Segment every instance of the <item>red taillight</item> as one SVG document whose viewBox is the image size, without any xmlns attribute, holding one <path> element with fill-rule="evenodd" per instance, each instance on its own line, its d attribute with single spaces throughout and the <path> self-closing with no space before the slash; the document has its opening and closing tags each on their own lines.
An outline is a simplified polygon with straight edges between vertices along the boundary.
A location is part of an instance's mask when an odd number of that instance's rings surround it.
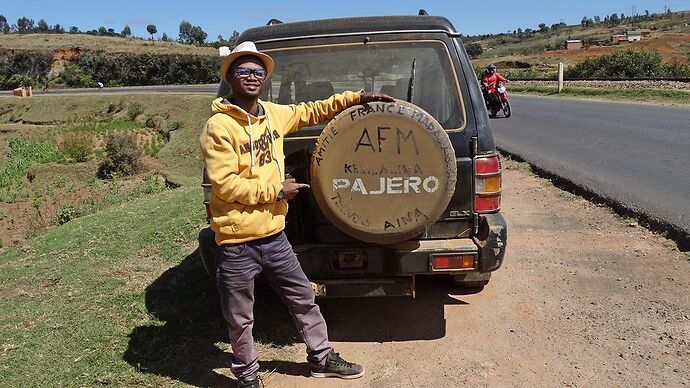
<svg viewBox="0 0 690 388">
<path fill-rule="evenodd" d="M 500 165 L 499 161 L 498 156 L 493 156 L 491 157 L 480 157 L 475 159 L 475 173 L 479 175 L 482 174 L 495 174 L 500 173 Z"/>
<path fill-rule="evenodd" d="M 470 270 L 475 268 L 475 255 L 470 254 L 458 255 L 448 254 L 450 255 L 441 254 L 439 255 L 433 255 L 431 258 L 432 270 Z"/>
<path fill-rule="evenodd" d="M 486 196 L 475 195 L 475 210 L 478 212 L 486 212 L 495 211 L 500 209 L 500 194 L 496 195 Z"/>
<path fill-rule="evenodd" d="M 475 176 L 475 211 L 482 213 L 496 211 L 500 209 L 501 185 L 501 169 L 499 157 L 497 156 L 481 157 L 475 158 L 474 162 Z"/>
</svg>

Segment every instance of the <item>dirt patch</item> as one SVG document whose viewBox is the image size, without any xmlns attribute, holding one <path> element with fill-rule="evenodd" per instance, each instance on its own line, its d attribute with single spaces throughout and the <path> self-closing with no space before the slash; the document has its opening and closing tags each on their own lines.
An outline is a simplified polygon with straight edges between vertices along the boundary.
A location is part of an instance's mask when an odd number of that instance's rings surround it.
<svg viewBox="0 0 690 388">
<path fill-rule="evenodd" d="M 448 294 L 448 285 L 437 278 L 423 280 L 419 286 L 417 299 L 385 299 L 326 301 L 321 303 L 333 345 L 346 359 L 362 363 L 368 372 L 361 380 L 348 382 L 349 386 L 395 387 L 400 386 L 679 386 L 690 384 L 690 298 L 690 264 L 687 256 L 677 250 L 674 243 L 617 216 L 607 208 L 555 188 L 548 180 L 535 177 L 524 164 L 505 161 L 503 212 L 508 222 L 509 240 L 505 263 L 482 293 L 464 295 L 457 290 Z M 302 344 L 282 347 L 283 362 L 270 361 L 273 354 L 262 352 L 263 374 L 267 386 L 342 386 L 343 381 L 308 378 Z"/>
<path fill-rule="evenodd" d="M 65 67 L 68 63 L 81 55 L 82 51 L 81 47 L 72 47 L 68 48 L 59 49 L 54 52 L 52 64 L 51 69 L 48 74 L 48 77 L 54 77 L 65 71 Z"/>
</svg>

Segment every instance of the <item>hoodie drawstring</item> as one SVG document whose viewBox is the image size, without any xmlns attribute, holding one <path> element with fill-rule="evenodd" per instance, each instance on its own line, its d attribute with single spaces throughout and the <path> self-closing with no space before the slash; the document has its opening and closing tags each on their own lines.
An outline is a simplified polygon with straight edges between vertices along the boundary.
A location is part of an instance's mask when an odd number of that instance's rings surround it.
<svg viewBox="0 0 690 388">
<path fill-rule="evenodd" d="M 248 122 L 250 139 L 250 153 L 251 155 L 250 174 L 253 174 L 253 170 L 255 165 L 254 148 L 253 132 L 252 128 L 251 119 L 249 114 L 245 114 Z"/>
</svg>

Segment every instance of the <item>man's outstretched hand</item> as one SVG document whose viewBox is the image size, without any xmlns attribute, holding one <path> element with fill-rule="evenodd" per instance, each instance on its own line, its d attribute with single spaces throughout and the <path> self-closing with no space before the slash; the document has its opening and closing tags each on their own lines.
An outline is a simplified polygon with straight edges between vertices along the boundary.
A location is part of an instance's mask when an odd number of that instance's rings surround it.
<svg viewBox="0 0 690 388">
<path fill-rule="evenodd" d="M 384 102 L 394 102 L 396 99 L 386 94 L 380 93 L 365 92 L 360 95 L 360 104 L 365 104 L 371 102 L 379 101 Z"/>
<path fill-rule="evenodd" d="M 294 198 L 298 194 L 300 189 L 303 189 L 311 187 L 307 184 L 301 183 L 297 183 L 294 178 L 288 178 L 283 182 L 283 186 L 282 190 L 284 195 L 284 199 L 290 200 Z"/>
</svg>

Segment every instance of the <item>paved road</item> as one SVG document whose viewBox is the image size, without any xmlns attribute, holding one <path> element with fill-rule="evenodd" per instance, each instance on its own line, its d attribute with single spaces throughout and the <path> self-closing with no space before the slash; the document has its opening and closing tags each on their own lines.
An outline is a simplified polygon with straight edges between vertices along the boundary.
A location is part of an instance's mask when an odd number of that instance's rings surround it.
<svg viewBox="0 0 690 388">
<path fill-rule="evenodd" d="M 605 198 L 659 222 L 677 227 L 687 237 L 690 233 L 690 109 L 666 106 L 569 100 L 521 96 L 512 96 L 513 116 L 508 119 L 495 118 L 492 122 L 498 146 L 549 172 L 565 178 Z"/>
</svg>

